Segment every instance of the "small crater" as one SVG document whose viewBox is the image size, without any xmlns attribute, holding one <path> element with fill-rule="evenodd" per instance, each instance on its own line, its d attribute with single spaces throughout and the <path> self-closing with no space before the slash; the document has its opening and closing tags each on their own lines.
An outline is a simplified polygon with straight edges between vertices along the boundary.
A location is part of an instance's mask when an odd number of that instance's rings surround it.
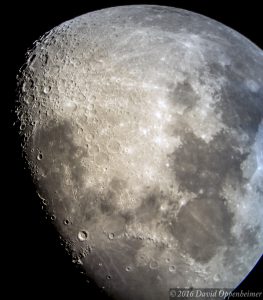
<svg viewBox="0 0 263 300">
<path fill-rule="evenodd" d="M 43 90 L 44 94 L 48 94 L 51 90 L 51 86 L 45 86 Z"/>
<path fill-rule="evenodd" d="M 24 130 L 26 127 L 26 126 L 23 122 L 20 126 L 20 130 Z"/>
<path fill-rule="evenodd" d="M 128 272 L 132 271 L 132 267 L 130 266 L 126 266 L 125 270 Z"/>
<path fill-rule="evenodd" d="M 89 236 L 87 231 L 83 230 L 84 231 L 80 231 L 78 234 L 78 238 L 80 241 L 84 241 L 88 239 L 88 235 Z"/>
<path fill-rule="evenodd" d="M 64 225 L 68 225 L 69 224 L 69 220 L 67 219 L 66 218 L 63 222 Z"/>
<path fill-rule="evenodd" d="M 112 240 L 113 240 L 115 236 L 114 233 L 109 233 L 108 236 L 109 239 Z"/>
<path fill-rule="evenodd" d="M 43 159 L 43 154 L 41 153 L 40 152 L 37 156 L 37 160 L 39 160 L 39 161 Z"/>
<path fill-rule="evenodd" d="M 169 270 L 172 274 L 173 273 L 176 271 L 176 267 L 174 265 L 170 265 L 172 266 L 169 266 Z"/>
</svg>

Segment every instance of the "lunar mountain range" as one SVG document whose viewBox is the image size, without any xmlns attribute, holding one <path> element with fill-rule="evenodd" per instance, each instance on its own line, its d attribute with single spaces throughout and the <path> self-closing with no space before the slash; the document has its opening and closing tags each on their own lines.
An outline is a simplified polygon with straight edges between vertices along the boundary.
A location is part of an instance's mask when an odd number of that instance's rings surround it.
<svg viewBox="0 0 263 300">
<path fill-rule="evenodd" d="M 23 139 L 22 151 L 31 171 L 38 195 L 65 246 L 75 262 L 81 266 L 87 277 L 92 279 L 115 300 L 157 300 L 168 299 L 169 289 L 178 287 L 215 288 L 235 288 L 246 276 L 256 263 L 263 251 L 263 51 L 243 36 L 220 23 L 198 14 L 170 7 L 139 5 L 110 8 L 85 14 L 56 27 L 42 37 L 27 54 L 26 62 L 18 76 L 18 101 L 17 112 L 20 133 Z"/>
</svg>

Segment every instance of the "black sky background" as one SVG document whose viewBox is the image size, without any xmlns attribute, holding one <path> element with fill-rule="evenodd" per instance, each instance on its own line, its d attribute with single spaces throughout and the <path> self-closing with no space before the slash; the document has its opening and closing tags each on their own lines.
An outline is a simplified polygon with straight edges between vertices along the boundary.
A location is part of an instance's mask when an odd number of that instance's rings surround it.
<svg viewBox="0 0 263 300">
<path fill-rule="evenodd" d="M 5 24 L 2 28 L 3 39 L 2 48 L 6 53 L 2 56 L 2 74 L 4 78 L 1 89 L 5 92 L 2 101 L 2 119 L 4 123 L 1 147 L 6 152 L 2 158 L 2 174 L 4 174 L 4 192 L 2 196 L 2 219 L 4 223 L 2 230 L 3 236 L 1 245 L 5 253 L 2 258 L 3 265 L 7 265 L 7 268 L 2 268 L 2 275 L 5 277 L 8 297 L 0 297 L 4 299 L 38 299 L 43 297 L 52 298 L 56 296 L 60 299 L 67 299 L 70 295 L 74 299 L 83 298 L 87 300 L 94 299 L 107 299 L 93 284 L 87 285 L 82 277 L 73 267 L 69 258 L 64 255 L 62 250 L 58 245 L 56 235 L 52 227 L 44 222 L 34 189 L 28 174 L 23 168 L 24 165 L 19 153 L 19 140 L 12 126 L 14 115 L 9 111 L 13 108 L 15 99 L 16 75 L 19 68 L 23 63 L 26 50 L 31 47 L 33 42 L 46 32 L 62 22 L 93 10 L 113 6 L 129 4 L 156 4 L 174 6 L 197 12 L 217 20 L 231 27 L 244 35 L 263 49 L 263 23 L 261 15 L 260 1 L 252 1 L 246 2 L 236 1 L 236 6 L 230 6 L 230 1 L 193 0 L 177 1 L 96 1 L 76 1 L 37 1 L 33 2 L 21 1 L 16 3 L 11 1 L 1 7 L 1 15 L 5 20 Z M 256 267 L 243 282 L 238 289 L 256 291 L 261 289 L 260 281 L 263 277 L 262 259 Z"/>
</svg>

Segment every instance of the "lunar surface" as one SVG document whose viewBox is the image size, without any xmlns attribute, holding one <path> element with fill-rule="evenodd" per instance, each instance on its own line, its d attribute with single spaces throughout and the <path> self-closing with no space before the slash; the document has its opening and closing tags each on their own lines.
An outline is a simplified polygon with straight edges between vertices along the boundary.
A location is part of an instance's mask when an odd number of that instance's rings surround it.
<svg viewBox="0 0 263 300">
<path fill-rule="evenodd" d="M 23 144 L 22 149 L 34 180 L 37 192 L 49 219 L 54 225 L 73 261 L 81 266 L 86 275 L 115 300 L 153 300 L 168 299 L 169 289 L 177 287 L 218 288 L 235 288 L 255 265 L 263 250 L 263 51 L 237 32 L 211 19 L 191 12 L 169 7 L 140 5 L 110 8 L 86 14 L 57 26 L 41 38 L 27 54 L 26 62 L 18 76 L 18 100 L 17 112 Z"/>
</svg>

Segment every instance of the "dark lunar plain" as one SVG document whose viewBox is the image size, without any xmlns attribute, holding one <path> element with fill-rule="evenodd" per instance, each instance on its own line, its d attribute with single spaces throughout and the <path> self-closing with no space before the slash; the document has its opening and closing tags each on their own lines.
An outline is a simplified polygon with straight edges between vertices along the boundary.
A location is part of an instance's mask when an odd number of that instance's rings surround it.
<svg viewBox="0 0 263 300">
<path fill-rule="evenodd" d="M 56 238 L 56 234 L 51 225 L 47 225 L 41 214 L 41 210 L 30 176 L 23 168 L 24 164 L 20 156 L 19 140 L 12 125 L 15 120 L 15 114 L 10 113 L 15 101 L 16 74 L 23 63 L 26 50 L 31 47 L 33 42 L 56 25 L 90 11 L 113 6 L 133 4 L 151 4 L 173 6 L 202 14 L 218 21 L 236 30 L 248 38 L 263 50 L 263 24 L 260 5 L 257 1 L 240 2 L 234 7 L 229 6 L 229 1 L 188 0 L 180 1 L 103 1 L 98 0 L 91 3 L 87 1 L 50 2 L 46 1 L 30 3 L 25 1 L 9 3 L 7 7 L 2 7 L 2 16 L 7 18 L 6 24 L 3 29 L 6 35 L 5 46 L 6 55 L 2 57 L 3 62 L 7 64 L 6 72 L 2 71 L 3 78 L 2 85 L 6 94 L 1 101 L 6 105 L 1 110 L 4 123 L 4 137 L 2 137 L 2 146 L 7 152 L 2 158 L 4 185 L 4 192 L 2 192 L 2 217 L 4 224 L 1 231 L 8 237 L 2 237 L 2 247 L 7 252 L 2 257 L 3 263 L 7 265 L 7 270 L 1 267 L 2 275 L 6 279 L 7 295 L 0 298 L 7 299 L 40 299 L 44 297 L 51 300 L 56 296 L 60 299 L 67 299 L 70 295 L 72 299 L 109 299 L 91 283 L 87 284 L 71 262 L 70 258 L 66 257 Z M 252 271 L 235 291 L 262 291 L 263 266 L 262 258 Z M 0 295 L 5 292 L 2 290 Z"/>
</svg>

